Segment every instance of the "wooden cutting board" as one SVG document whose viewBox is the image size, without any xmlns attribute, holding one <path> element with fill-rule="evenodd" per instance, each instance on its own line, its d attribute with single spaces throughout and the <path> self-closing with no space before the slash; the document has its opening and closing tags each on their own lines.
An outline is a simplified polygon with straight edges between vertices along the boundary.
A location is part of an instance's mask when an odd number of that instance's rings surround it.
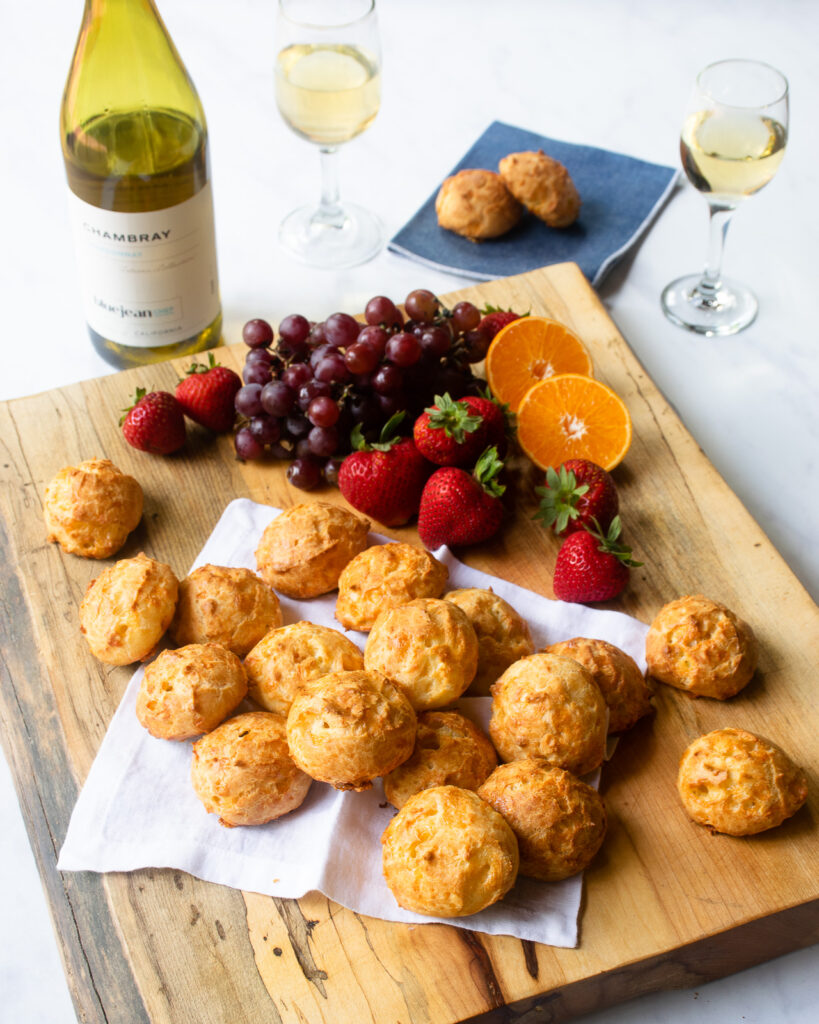
<svg viewBox="0 0 819 1024">
<path fill-rule="evenodd" d="M 629 589 L 611 605 L 649 622 L 664 601 L 700 591 L 734 608 L 753 625 L 762 646 L 760 670 L 746 691 L 728 703 L 692 699 L 660 685 L 654 715 L 624 736 L 602 779 L 612 825 L 603 849 L 587 873 L 578 949 L 561 949 L 439 925 L 403 926 L 360 917 L 314 893 L 295 902 L 233 891 L 166 869 L 121 874 L 57 874 L 54 864 L 77 796 L 131 672 L 94 662 L 78 635 L 77 606 L 101 565 L 64 554 L 45 541 L 41 501 L 46 484 L 62 466 L 103 454 L 140 480 L 146 493 L 145 518 L 119 557 L 145 550 L 184 575 L 229 500 L 240 495 L 283 507 L 306 498 L 287 484 L 281 466 L 236 462 L 230 440 L 192 431 L 186 453 L 159 459 L 129 449 L 118 432 L 117 417 L 138 384 L 172 390 L 183 362 L 136 370 L 0 405 L 3 457 L 0 548 L 5 566 L 0 705 L 5 745 L 52 911 L 60 948 L 80 1020 L 106 1023 L 233 1024 L 237 1021 L 434 1024 L 466 1021 L 559 1020 L 658 988 L 690 986 L 819 940 L 818 810 L 819 716 L 815 692 L 819 615 L 813 602 L 712 466 L 638 363 L 576 266 L 567 263 L 449 295 L 554 316 L 587 342 L 598 376 L 622 395 L 634 418 L 634 445 L 615 474 L 628 538 L 645 567 L 634 571 Z M 675 793 L 676 766 L 682 750 L 696 735 L 728 724 L 750 729 L 776 740 L 808 771 L 811 793 L 807 807 L 780 828 L 746 840 L 714 835 L 687 820 Z M 514 492 L 515 516 L 495 542 L 458 553 L 476 567 L 553 597 L 550 578 L 558 543 L 532 520 L 534 474 L 522 473 Z M 221 361 L 240 369 L 245 349 L 239 344 L 218 353 Z M 394 537 L 416 541 L 413 528 L 393 532 Z M 315 496 L 341 502 L 338 492 L 322 491 Z"/>
</svg>

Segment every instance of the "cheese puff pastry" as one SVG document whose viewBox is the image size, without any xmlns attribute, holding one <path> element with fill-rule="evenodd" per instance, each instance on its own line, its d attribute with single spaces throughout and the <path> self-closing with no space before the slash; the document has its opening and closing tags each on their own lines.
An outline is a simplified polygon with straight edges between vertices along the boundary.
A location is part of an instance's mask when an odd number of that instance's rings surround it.
<svg viewBox="0 0 819 1024">
<path fill-rule="evenodd" d="M 586 774 L 601 765 L 605 754 L 608 711 L 601 692 L 585 668 L 570 658 L 553 654 L 537 653 L 515 662 L 492 686 L 492 711 L 489 729 L 495 747 L 504 762 L 529 757 L 542 757 L 550 766 L 563 768 L 577 775 Z"/>
<path fill-rule="evenodd" d="M 404 693 L 385 677 L 372 671 L 354 670 L 333 673 L 305 683 L 296 693 L 287 716 L 287 738 L 291 753 L 297 765 L 313 778 L 329 783 L 338 789 L 359 791 L 370 788 L 374 779 L 387 774 L 411 755 L 416 736 L 416 715 Z"/>
<path fill-rule="evenodd" d="M 341 632 L 325 626 L 303 621 L 273 629 L 259 642 L 247 656 L 244 664 L 248 677 L 250 697 L 267 710 L 286 716 L 298 688 L 305 683 L 334 672 L 364 669 L 364 659 L 358 647 Z"/>
<path fill-rule="evenodd" d="M 384 790 L 388 801 L 400 809 L 413 793 L 435 786 L 452 785 L 475 791 L 482 784 L 497 765 L 497 755 L 489 739 L 467 718 L 455 711 L 426 711 L 418 715 L 418 730 L 412 756 L 384 778 Z"/>
<path fill-rule="evenodd" d="M 224 567 L 207 564 L 196 569 L 180 583 L 176 612 L 168 632 L 177 645 L 214 642 L 219 643 L 241 658 L 269 631 L 281 625 L 282 614 L 278 598 L 269 585 L 249 569 Z"/>
<path fill-rule="evenodd" d="M 120 560 L 105 569 L 98 578 L 89 584 L 79 610 L 80 628 L 93 654 L 101 661 L 116 665 L 123 665 L 147 659 L 153 652 L 173 618 L 178 594 L 178 581 L 169 566 L 141 553 L 134 558 Z"/>
<path fill-rule="evenodd" d="M 84 557 L 98 559 L 108 558 L 122 547 L 129 533 L 135 529 L 142 517 L 143 493 L 139 483 L 132 477 L 123 473 L 108 459 L 92 459 L 75 466 L 64 467 L 46 487 L 44 502 L 44 516 L 49 542 L 57 542 L 64 551 Z"/>
<path fill-rule="evenodd" d="M 499 162 L 499 170 L 502 180 L 513 196 L 550 227 L 563 228 L 572 224 L 577 218 L 581 205 L 580 196 L 566 168 L 560 163 L 538 150 L 510 154 Z"/>
<path fill-rule="evenodd" d="M 266 712 L 251 712 L 235 716 L 193 744 L 191 779 L 194 790 L 208 812 L 218 814 L 220 824 L 226 827 L 260 825 L 280 817 L 299 807 L 307 795 L 312 780 L 297 768 L 289 753 L 286 737 L 285 720 L 280 716 Z"/>
<path fill-rule="evenodd" d="M 450 591 L 444 595 L 445 599 L 455 604 L 466 613 L 476 633 L 479 649 L 477 672 L 469 688 L 469 694 L 488 695 L 491 686 L 512 663 L 535 652 L 527 622 L 502 598 L 488 589 L 470 588 Z"/>
<path fill-rule="evenodd" d="M 371 546 L 352 559 L 341 574 L 335 615 L 339 622 L 347 628 L 363 631 L 370 629 L 381 612 L 423 597 L 438 598 L 442 594 L 448 578 L 448 569 L 422 547 L 401 543 L 390 543 Z"/>
<path fill-rule="evenodd" d="M 776 827 L 799 810 L 807 798 L 808 787 L 805 773 L 775 744 L 744 730 L 725 727 L 701 736 L 692 742 L 682 755 L 678 773 L 678 791 L 686 810 L 692 819 L 716 832 L 737 836 L 751 835 Z"/>
<path fill-rule="evenodd" d="M 622 650 L 602 639 L 574 638 L 549 645 L 544 652 L 567 656 L 577 661 L 587 669 L 599 687 L 609 709 L 609 732 L 614 733 L 629 729 L 642 717 L 652 711 L 650 700 L 652 692 L 635 661 Z"/>
<path fill-rule="evenodd" d="M 161 652 L 157 658 L 146 666 L 137 697 L 136 712 L 139 721 L 154 737 L 171 740 L 184 740 L 209 732 L 222 722 L 244 699 L 248 689 L 245 671 L 239 658 L 219 643 L 191 644 Z"/>
<path fill-rule="evenodd" d="M 607 823 L 605 806 L 598 792 L 563 769 L 551 767 L 540 758 L 527 758 L 499 766 L 476 792 L 494 807 L 507 821 L 516 835 L 520 850 L 520 874 L 545 881 L 558 881 L 582 871 L 596 855 L 604 839 Z"/>
<path fill-rule="evenodd" d="M 435 208 L 439 225 L 473 241 L 494 238 L 507 232 L 519 222 L 523 211 L 520 204 L 509 191 L 499 175 L 491 171 L 480 169 L 464 169 L 445 179 L 436 198 Z"/>
<path fill-rule="evenodd" d="M 650 675 L 664 683 L 695 695 L 725 700 L 735 695 L 748 684 L 756 668 L 758 657 L 757 643 L 751 627 L 728 608 L 701 595 L 688 595 L 667 603 L 654 618 L 646 637 L 646 659 Z"/>
<path fill-rule="evenodd" d="M 382 863 L 385 880 L 399 906 L 416 913 L 448 918 L 471 915 L 500 900 L 513 886 L 518 873 L 519 861 L 518 843 L 511 828 L 501 815 L 472 791 L 452 786 L 440 786 L 421 791 L 410 798 L 390 822 L 382 836 Z"/>
<path fill-rule="evenodd" d="M 269 585 L 289 597 L 306 599 L 330 592 L 337 587 L 340 573 L 350 560 L 366 547 L 370 521 L 346 509 L 324 502 L 313 501 L 296 505 L 283 512 L 265 528 L 256 552 L 257 566 L 260 575 Z"/>
</svg>

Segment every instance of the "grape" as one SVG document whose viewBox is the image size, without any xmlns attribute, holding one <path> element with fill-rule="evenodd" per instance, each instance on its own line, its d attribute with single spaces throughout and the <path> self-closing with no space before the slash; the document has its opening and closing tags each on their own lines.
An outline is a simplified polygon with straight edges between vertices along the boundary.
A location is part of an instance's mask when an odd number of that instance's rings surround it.
<svg viewBox="0 0 819 1024">
<path fill-rule="evenodd" d="M 390 335 L 382 327 L 370 325 L 362 329 L 357 339 L 357 343 L 365 343 L 375 350 L 379 357 L 383 357 L 386 345 Z"/>
<path fill-rule="evenodd" d="M 317 456 L 322 457 L 328 457 L 334 455 L 338 448 L 339 438 L 337 430 L 334 426 L 325 427 L 319 426 L 314 426 L 308 436 L 308 442 L 312 453 Z"/>
<path fill-rule="evenodd" d="M 311 448 L 308 435 L 297 441 L 293 450 L 292 457 L 299 458 L 311 458 L 313 453 Z"/>
<path fill-rule="evenodd" d="M 327 343 L 327 339 L 324 322 L 312 324 L 307 338 L 310 348 L 315 348 L 323 344 Z"/>
<path fill-rule="evenodd" d="M 298 391 L 297 399 L 299 407 L 302 411 L 306 411 L 314 399 L 320 396 L 332 396 L 332 386 L 327 382 L 312 379 L 300 387 Z"/>
<path fill-rule="evenodd" d="M 477 327 L 481 319 L 481 315 L 479 309 L 472 303 L 467 301 L 463 301 L 456 304 L 452 311 L 452 323 L 458 333 L 466 332 Z"/>
<path fill-rule="evenodd" d="M 281 378 L 282 382 L 295 391 L 311 380 L 313 373 L 312 369 L 307 363 L 296 363 L 287 367 L 282 371 Z"/>
<path fill-rule="evenodd" d="M 396 366 L 390 365 L 383 365 L 376 371 L 373 381 L 372 386 L 375 392 L 380 395 L 394 394 L 401 389 L 403 377 L 400 371 Z"/>
<path fill-rule="evenodd" d="M 402 326 L 402 321 L 401 315 L 394 303 L 388 298 L 384 296 L 377 296 L 369 300 L 365 308 L 365 321 L 371 325 Z"/>
<path fill-rule="evenodd" d="M 321 465 L 317 462 L 308 458 L 296 458 L 287 469 L 287 480 L 295 487 L 305 490 L 311 490 L 319 484 L 322 474 Z"/>
<path fill-rule="evenodd" d="M 245 384 L 255 384 L 262 385 L 271 380 L 271 369 L 269 364 L 262 362 L 245 363 L 242 373 L 242 378 Z"/>
<path fill-rule="evenodd" d="M 338 352 L 334 352 L 327 355 L 317 363 L 314 369 L 314 375 L 316 380 L 332 383 L 343 383 L 350 379 L 350 372 L 347 367 L 344 357 Z"/>
<path fill-rule="evenodd" d="M 436 315 L 439 303 L 437 297 L 430 291 L 426 289 L 416 289 L 409 293 L 405 302 L 405 308 L 408 316 L 420 323 L 431 323 Z"/>
<path fill-rule="evenodd" d="M 470 363 L 477 363 L 484 359 L 487 353 L 490 343 L 492 339 L 487 331 L 479 327 L 466 332 L 464 336 L 467 358 Z"/>
<path fill-rule="evenodd" d="M 302 362 L 308 358 L 310 349 L 306 342 L 285 341 L 284 339 L 280 339 L 277 346 L 277 350 L 282 358 L 289 359 L 297 363 Z"/>
<path fill-rule="evenodd" d="M 239 459 L 246 460 L 253 460 L 261 458 L 264 453 L 264 447 L 253 435 L 248 427 L 241 427 L 236 433 L 234 440 L 235 449 Z"/>
<path fill-rule="evenodd" d="M 281 443 L 278 442 L 271 445 L 269 449 L 269 453 L 273 458 L 282 460 L 286 459 L 289 460 L 293 454 L 292 450 Z"/>
<path fill-rule="evenodd" d="M 273 331 L 271 326 L 267 321 L 257 318 L 249 321 L 245 324 L 242 330 L 242 336 L 246 345 L 251 348 L 261 348 L 269 346 L 273 340 Z"/>
<path fill-rule="evenodd" d="M 310 364 L 314 371 L 320 362 L 328 355 L 338 353 L 338 347 L 326 342 L 317 347 L 311 352 L 310 359 Z"/>
<path fill-rule="evenodd" d="M 365 342 L 357 341 L 347 349 L 344 356 L 345 364 L 351 373 L 358 375 L 372 372 L 380 361 L 380 353 L 373 347 Z"/>
<path fill-rule="evenodd" d="M 328 396 L 318 396 L 311 401 L 307 410 L 307 417 L 314 426 L 320 428 L 329 428 L 334 426 L 339 419 L 340 411 L 337 402 Z"/>
<path fill-rule="evenodd" d="M 324 329 L 326 337 L 330 343 L 341 347 L 345 347 L 352 344 L 358 336 L 361 326 L 353 317 L 345 313 L 334 313 L 325 320 Z"/>
<path fill-rule="evenodd" d="M 419 340 L 424 354 L 434 358 L 439 358 L 443 356 L 450 350 L 452 342 L 452 338 L 449 331 L 446 327 L 434 325 L 425 328 Z"/>
<path fill-rule="evenodd" d="M 262 445 L 272 444 L 278 440 L 281 432 L 279 420 L 270 416 L 262 414 L 252 418 L 248 424 L 248 428 L 255 439 Z"/>
<path fill-rule="evenodd" d="M 395 412 L 404 407 L 404 403 L 400 393 L 396 394 L 377 394 L 376 397 L 383 420 L 389 419 Z"/>
<path fill-rule="evenodd" d="M 407 367 L 412 365 L 420 359 L 422 350 L 419 340 L 413 335 L 405 332 L 401 332 L 392 336 L 387 343 L 385 354 L 387 359 L 397 366 L 402 367 Z"/>
<path fill-rule="evenodd" d="M 311 329 L 309 321 L 303 316 L 299 314 L 292 314 L 285 317 L 278 326 L 280 339 L 291 345 L 299 346 L 306 343 Z"/>
<path fill-rule="evenodd" d="M 235 410 L 242 416 L 250 418 L 257 415 L 261 414 L 263 410 L 260 398 L 262 390 L 262 386 L 257 383 L 251 383 L 244 386 L 238 390 L 235 396 L 234 403 Z"/>
<path fill-rule="evenodd" d="M 376 394 L 358 394 L 351 398 L 349 404 L 349 412 L 354 422 L 361 425 L 362 430 L 366 431 L 378 425 L 381 420 L 381 411 Z"/>
<path fill-rule="evenodd" d="M 285 417 L 292 409 L 296 399 L 296 395 L 292 388 L 282 381 L 273 381 L 266 384 L 262 389 L 260 399 L 263 410 L 271 416 L 278 417 Z"/>
<path fill-rule="evenodd" d="M 298 440 L 306 436 L 311 428 L 311 425 L 308 419 L 300 413 L 291 413 L 286 417 L 285 424 L 285 428 L 289 437 L 295 440 Z"/>
<path fill-rule="evenodd" d="M 326 482 L 332 486 L 338 486 L 338 473 L 341 465 L 341 461 L 330 457 L 323 467 L 323 472 Z"/>
<path fill-rule="evenodd" d="M 247 354 L 245 360 L 245 366 L 258 363 L 270 366 L 274 362 L 275 358 L 274 354 L 267 348 L 253 348 Z"/>
</svg>

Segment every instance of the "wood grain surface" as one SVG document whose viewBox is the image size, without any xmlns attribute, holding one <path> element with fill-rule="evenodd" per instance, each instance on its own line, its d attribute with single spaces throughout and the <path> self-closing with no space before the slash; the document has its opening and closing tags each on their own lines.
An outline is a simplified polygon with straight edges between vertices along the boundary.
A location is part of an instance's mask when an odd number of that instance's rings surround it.
<svg viewBox="0 0 819 1024">
<path fill-rule="evenodd" d="M 557 1021 L 658 988 L 697 984 L 819 940 L 819 875 L 817 871 L 819 727 L 815 679 L 819 634 L 818 609 L 643 371 L 576 266 L 566 264 L 452 293 L 449 299 L 468 298 L 556 317 L 586 341 L 598 376 L 622 395 L 634 419 L 634 443 L 615 475 L 627 537 L 642 562 L 625 594 L 609 605 L 649 622 L 663 602 L 686 593 L 702 592 L 736 609 L 756 630 L 762 649 L 760 669 L 746 691 L 728 703 L 695 699 L 659 686 L 655 714 L 624 736 L 601 781 L 612 824 L 602 851 L 587 872 L 578 949 L 561 949 L 439 925 L 403 926 L 359 916 L 314 893 L 296 902 L 240 893 L 167 869 L 122 874 L 58 873 L 54 866 L 74 803 L 132 670 L 96 663 L 79 637 L 76 608 L 101 564 L 75 558 L 46 543 L 41 511 L 44 487 L 61 467 L 103 454 L 140 480 L 146 494 L 144 519 L 118 557 L 145 551 L 184 575 L 229 500 L 241 495 L 284 508 L 306 498 L 287 484 L 281 465 L 237 462 L 230 439 L 192 428 L 185 452 L 162 459 L 136 452 L 124 443 L 116 421 L 136 385 L 173 390 L 182 363 L 128 372 L 0 405 L 0 549 L 6 568 L 0 624 L 0 719 L 3 735 L 80 1021 L 132 1024 L 233 1024 L 238 1021 L 338 1024 L 447 1024 L 464 1021 Z M 773 738 L 809 772 L 809 804 L 780 828 L 745 840 L 715 835 L 687 820 L 675 793 L 676 766 L 684 746 L 702 732 L 732 724 Z M 495 541 L 457 553 L 469 564 L 549 596 L 557 542 L 532 520 L 534 472 L 522 460 L 509 495 L 509 522 Z M 245 349 L 239 344 L 219 352 L 221 361 L 240 369 Z M 324 489 L 314 496 L 343 503 L 339 493 Z M 390 534 L 417 542 L 412 527 Z"/>
</svg>

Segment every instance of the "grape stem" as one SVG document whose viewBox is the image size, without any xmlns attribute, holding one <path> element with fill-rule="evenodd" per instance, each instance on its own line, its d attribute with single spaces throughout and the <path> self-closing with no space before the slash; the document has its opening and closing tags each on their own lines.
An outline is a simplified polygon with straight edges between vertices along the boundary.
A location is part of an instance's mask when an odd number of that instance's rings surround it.
<svg viewBox="0 0 819 1024">
<path fill-rule="evenodd" d="M 321 183 L 321 197 L 319 206 L 311 219 L 312 223 L 317 226 L 342 229 L 345 225 L 347 219 L 340 201 L 337 160 L 336 159 L 337 147 L 320 147 Z"/>
</svg>

